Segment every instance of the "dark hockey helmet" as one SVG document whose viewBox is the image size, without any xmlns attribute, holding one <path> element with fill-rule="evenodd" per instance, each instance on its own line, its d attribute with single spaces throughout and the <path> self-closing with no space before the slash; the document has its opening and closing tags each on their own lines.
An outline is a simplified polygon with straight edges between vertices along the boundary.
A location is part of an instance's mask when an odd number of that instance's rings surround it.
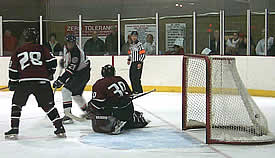
<svg viewBox="0 0 275 158">
<path fill-rule="evenodd" d="M 38 39 L 39 35 L 39 31 L 35 28 L 26 28 L 25 30 L 24 28 L 23 35 L 23 36 L 26 42 L 36 42 Z"/>
<path fill-rule="evenodd" d="M 68 42 L 75 42 L 76 41 L 76 37 L 72 34 L 69 34 L 65 36 L 65 41 Z"/>
<path fill-rule="evenodd" d="M 101 74 L 103 77 L 110 77 L 115 75 L 115 68 L 111 65 L 107 64 L 109 65 L 104 65 L 106 66 L 102 67 Z"/>
<path fill-rule="evenodd" d="M 133 31 L 132 30 L 131 35 L 135 35 L 138 36 L 138 32 L 137 31 Z"/>
</svg>

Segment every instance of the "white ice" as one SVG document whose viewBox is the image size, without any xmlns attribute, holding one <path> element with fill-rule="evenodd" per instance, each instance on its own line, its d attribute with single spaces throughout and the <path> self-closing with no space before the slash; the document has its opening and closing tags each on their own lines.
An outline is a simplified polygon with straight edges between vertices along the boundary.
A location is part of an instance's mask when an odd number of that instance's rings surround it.
<svg viewBox="0 0 275 158">
<path fill-rule="evenodd" d="M 263 158 L 274 157 L 275 153 L 275 144 L 261 145 L 226 145 L 222 144 L 216 145 L 205 145 L 205 130 L 197 130 L 181 131 L 181 93 L 153 93 L 138 99 L 134 101 L 136 110 L 143 112 L 145 117 L 152 121 L 147 128 L 126 131 L 125 133 L 116 136 L 112 135 L 98 134 L 93 132 L 89 121 L 83 122 L 76 122 L 70 125 L 65 125 L 67 135 L 66 139 L 55 138 L 53 133 L 54 129 L 44 112 L 39 108 L 33 96 L 30 97 L 27 105 L 23 108 L 20 126 L 19 140 L 12 141 L 4 139 L 4 133 L 10 129 L 10 116 L 12 92 L 0 92 L 0 99 L 2 103 L 0 109 L 0 132 L 2 136 L 0 136 L 0 158 L 20 158 L 24 157 L 33 158 L 58 158 L 62 157 L 67 158 L 109 158 L 113 157 L 126 158 L 132 157 L 153 158 L 176 158 L 180 157 L 191 158 L 207 158 L 212 157 L 219 158 L 242 158 L 246 157 L 255 158 Z M 274 123 L 275 119 L 275 98 L 253 97 L 258 105 L 265 115 L 268 120 L 270 129 L 275 135 L 275 127 Z M 57 92 L 55 96 L 56 106 L 63 117 L 62 100 L 61 93 Z M 78 107 L 74 103 L 73 112 L 78 115 L 81 113 Z M 91 99 L 91 92 L 85 92 L 84 95 L 87 100 Z"/>
</svg>

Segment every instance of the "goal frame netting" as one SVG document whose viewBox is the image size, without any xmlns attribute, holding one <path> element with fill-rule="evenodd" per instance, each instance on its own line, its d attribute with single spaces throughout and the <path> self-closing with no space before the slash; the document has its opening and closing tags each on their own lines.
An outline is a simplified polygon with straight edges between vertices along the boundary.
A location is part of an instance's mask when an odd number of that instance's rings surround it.
<svg viewBox="0 0 275 158">
<path fill-rule="evenodd" d="M 264 128 L 262 133 L 258 134 L 259 140 L 256 135 L 251 136 L 251 141 L 248 137 L 241 141 L 242 137 L 240 136 L 239 140 L 233 139 L 231 140 L 227 138 L 216 139 L 211 137 L 212 132 L 216 129 L 227 131 L 225 130 L 234 130 L 236 127 L 244 133 L 247 131 L 249 133 L 257 133 L 258 127 L 263 127 L 255 119 L 253 114 L 255 114 L 253 110 L 257 111 L 261 117 L 262 120 L 267 124 L 266 119 L 249 94 L 242 81 L 238 73 L 236 65 L 236 61 L 234 57 L 213 56 L 193 55 L 186 55 L 183 57 L 182 74 L 182 130 L 185 130 L 199 128 L 206 128 L 206 143 L 209 144 L 256 144 L 271 143 L 275 142 L 275 138 L 273 134 L 269 131 L 267 125 Z M 211 121 L 211 115 L 212 117 L 215 110 L 211 111 L 212 106 L 216 106 L 212 102 L 212 93 L 220 93 L 212 89 L 212 84 L 216 81 L 212 79 L 212 71 L 214 68 L 212 66 L 214 60 L 218 60 L 222 62 L 228 62 L 233 67 L 229 69 L 234 77 L 233 76 L 234 80 L 241 80 L 236 83 L 237 87 L 238 94 L 243 101 L 245 105 L 245 110 L 248 111 L 248 120 L 249 118 L 254 126 L 254 123 L 256 127 L 248 126 L 239 126 L 234 127 L 230 125 L 215 127 L 218 125 L 213 125 Z M 203 88 L 199 90 L 203 95 L 205 101 L 204 105 L 205 111 L 200 111 L 203 113 L 205 112 L 205 121 L 201 122 L 194 120 L 192 126 L 188 117 L 188 108 L 192 108 L 192 106 L 188 100 L 188 93 L 197 93 L 192 91 L 192 87 L 188 87 L 188 77 L 189 70 L 188 63 L 190 59 L 197 59 L 204 62 L 205 66 L 204 76 L 205 84 Z M 233 81 L 234 83 L 237 81 Z"/>
</svg>

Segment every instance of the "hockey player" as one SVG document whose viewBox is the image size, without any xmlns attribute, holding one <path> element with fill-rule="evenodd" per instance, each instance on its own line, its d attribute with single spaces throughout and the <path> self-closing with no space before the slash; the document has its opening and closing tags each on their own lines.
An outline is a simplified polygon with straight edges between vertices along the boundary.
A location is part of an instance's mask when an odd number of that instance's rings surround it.
<svg viewBox="0 0 275 158">
<path fill-rule="evenodd" d="M 62 124 L 62 117 L 61 119 L 57 110 L 54 106 L 54 98 L 50 83 L 50 80 L 55 72 L 57 64 L 56 58 L 51 54 L 47 48 L 38 44 L 35 44 L 38 35 L 38 31 L 34 28 L 29 28 L 24 30 L 23 35 L 25 40 L 25 44 L 21 47 L 17 49 L 16 53 L 11 57 L 9 68 L 9 89 L 14 92 L 12 100 L 11 117 L 11 130 L 5 133 L 5 138 L 16 138 L 19 132 L 19 125 L 21 113 L 23 106 L 25 106 L 29 96 L 33 94 L 38 102 L 38 106 L 42 108 L 47 114 L 47 115 L 57 130 L 53 132 L 59 137 L 65 137 L 65 130 Z"/>
<path fill-rule="evenodd" d="M 101 74 L 103 78 L 97 81 L 93 86 L 92 98 L 89 103 L 88 110 L 89 114 L 92 119 L 92 126 L 94 131 L 96 132 L 113 134 L 117 134 L 121 133 L 122 128 L 124 129 L 137 128 L 141 128 L 146 126 L 149 122 L 144 119 L 141 112 L 134 111 L 134 107 L 131 98 L 131 91 L 127 83 L 124 79 L 119 76 L 115 76 L 115 68 L 110 65 L 106 65 L 102 67 Z"/>
<path fill-rule="evenodd" d="M 62 91 L 63 103 L 64 111 L 65 115 L 63 119 L 63 123 L 73 123 L 71 110 L 72 106 L 72 99 L 80 106 L 81 110 L 85 112 L 87 104 L 85 100 L 82 95 L 85 87 L 90 78 L 90 62 L 87 58 L 85 54 L 76 44 L 76 37 L 73 35 L 68 34 L 65 38 L 65 42 L 66 42 L 64 55 L 65 57 L 64 62 L 65 72 L 60 76 L 58 78 L 54 83 L 53 86 L 55 88 L 59 88 L 63 85 Z"/>
</svg>

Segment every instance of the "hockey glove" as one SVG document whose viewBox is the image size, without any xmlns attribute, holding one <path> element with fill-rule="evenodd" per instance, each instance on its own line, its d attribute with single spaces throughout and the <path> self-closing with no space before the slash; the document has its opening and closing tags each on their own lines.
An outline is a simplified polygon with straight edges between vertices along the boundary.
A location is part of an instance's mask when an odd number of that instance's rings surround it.
<svg viewBox="0 0 275 158">
<path fill-rule="evenodd" d="M 52 75 L 48 75 L 50 76 L 48 77 L 51 82 L 54 78 L 53 74 L 50 74 Z"/>
<path fill-rule="evenodd" d="M 54 74 L 56 70 L 54 69 L 50 69 L 48 70 L 49 74 L 48 78 L 50 81 L 54 80 Z"/>
<path fill-rule="evenodd" d="M 17 81 L 13 81 L 9 80 L 8 85 L 9 90 L 11 91 L 15 91 L 15 90 L 19 84 L 19 82 Z"/>
<path fill-rule="evenodd" d="M 62 87 L 63 83 L 59 80 L 56 80 L 53 84 L 53 88 L 58 88 Z"/>
</svg>

